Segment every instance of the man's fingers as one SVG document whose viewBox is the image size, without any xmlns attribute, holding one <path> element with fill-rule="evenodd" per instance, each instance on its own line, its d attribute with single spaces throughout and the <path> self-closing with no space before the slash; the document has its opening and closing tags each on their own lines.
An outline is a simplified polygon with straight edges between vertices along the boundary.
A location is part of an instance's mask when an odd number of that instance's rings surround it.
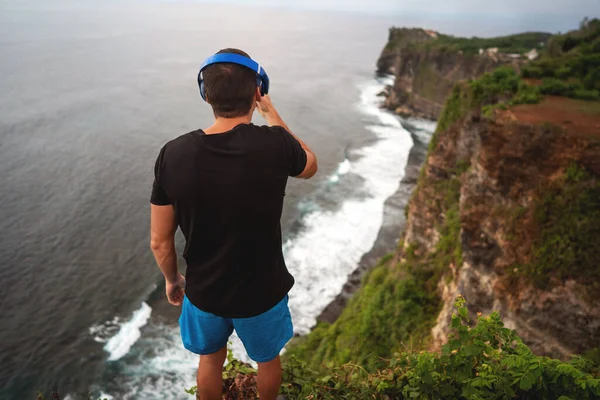
<svg viewBox="0 0 600 400">
<path fill-rule="evenodd" d="M 181 306 L 182 304 L 182 299 L 169 299 L 169 303 L 175 306 Z"/>
<path fill-rule="evenodd" d="M 167 293 L 168 302 L 173 305 L 176 306 L 181 306 L 183 302 L 184 294 L 184 289 L 181 287 L 179 287 L 169 293 Z"/>
</svg>

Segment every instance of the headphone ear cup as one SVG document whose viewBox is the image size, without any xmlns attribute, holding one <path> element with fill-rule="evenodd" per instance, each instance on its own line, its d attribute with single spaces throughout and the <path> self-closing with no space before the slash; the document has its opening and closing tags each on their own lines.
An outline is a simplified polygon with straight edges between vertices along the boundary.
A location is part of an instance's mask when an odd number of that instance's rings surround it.
<svg viewBox="0 0 600 400">
<path fill-rule="evenodd" d="M 261 77 L 261 95 L 265 95 L 268 94 L 269 90 L 269 82 L 268 78 L 264 79 L 266 78 Z"/>
<path fill-rule="evenodd" d="M 257 75 L 256 81 L 257 87 L 261 88 L 260 89 L 260 93 L 262 97 L 263 96 L 265 95 L 264 91 L 264 87 L 262 79 L 260 76 L 261 75 Z"/>
<path fill-rule="evenodd" d="M 204 83 L 203 79 L 200 79 L 199 82 L 200 94 L 203 100 L 206 101 L 206 99 Z"/>
</svg>

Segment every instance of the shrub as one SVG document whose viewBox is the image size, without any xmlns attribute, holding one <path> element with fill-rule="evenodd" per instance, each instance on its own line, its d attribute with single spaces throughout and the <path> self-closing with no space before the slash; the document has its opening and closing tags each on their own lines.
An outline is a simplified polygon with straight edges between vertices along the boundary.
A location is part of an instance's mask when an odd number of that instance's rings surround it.
<svg viewBox="0 0 600 400">
<path fill-rule="evenodd" d="M 543 80 L 540 90 L 542 94 L 553 95 L 566 95 L 570 90 L 569 86 L 566 82 L 553 78 L 547 78 Z"/>
<path fill-rule="evenodd" d="M 532 78 L 536 79 L 541 78 L 543 73 L 541 68 L 536 66 L 527 66 L 522 69 L 522 77 L 525 78 Z"/>
<path fill-rule="evenodd" d="M 510 105 L 527 104 L 535 104 L 540 102 L 542 98 L 541 92 L 539 87 L 529 85 L 523 82 L 519 82 L 519 89 L 516 95 L 510 100 Z"/>
<path fill-rule="evenodd" d="M 586 89 L 591 90 L 600 90 L 600 67 L 596 69 L 591 71 L 587 74 L 583 80 L 583 84 Z"/>
<path fill-rule="evenodd" d="M 349 400 L 378 399 L 413 399 L 418 400 L 441 399 L 477 399 L 484 400 L 539 399 L 580 400 L 597 399 L 600 394 L 600 382 L 597 365 L 585 358 L 575 357 L 566 362 L 534 355 L 513 330 L 505 328 L 497 311 L 488 316 L 478 315 L 475 323 L 471 322 L 465 299 L 459 295 L 455 303 L 457 311 L 452 317 L 451 327 L 452 331 L 447 344 L 443 346 L 441 353 L 421 351 L 404 351 L 397 353 L 384 362 L 384 367 L 371 373 L 353 362 L 342 365 L 329 365 L 317 371 L 295 356 L 289 357 L 283 365 L 282 393 L 290 399 Z"/>
<path fill-rule="evenodd" d="M 567 66 L 563 66 L 558 68 L 555 73 L 556 77 L 557 77 L 560 79 L 567 79 L 572 76 L 572 72 L 570 67 Z"/>
<path fill-rule="evenodd" d="M 592 90 L 581 89 L 574 91 L 574 92 L 571 97 L 582 100 L 593 101 L 600 100 L 600 92 L 597 90 Z"/>
</svg>

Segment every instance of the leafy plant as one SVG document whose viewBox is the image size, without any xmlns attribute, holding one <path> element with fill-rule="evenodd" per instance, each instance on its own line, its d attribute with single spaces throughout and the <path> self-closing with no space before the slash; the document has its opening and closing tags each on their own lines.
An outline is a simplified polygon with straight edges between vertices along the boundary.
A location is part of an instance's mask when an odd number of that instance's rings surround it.
<svg viewBox="0 0 600 400">
<path fill-rule="evenodd" d="M 239 374 L 246 375 L 256 375 L 256 370 L 250 365 L 239 360 L 234 357 L 231 347 L 231 343 L 230 341 L 227 350 L 227 362 L 224 367 L 222 375 L 224 382 L 224 386 L 226 387 L 230 386 L 231 382 L 237 378 Z M 194 395 L 197 393 L 197 385 L 183 391 L 187 392 L 186 393 Z"/>
<path fill-rule="evenodd" d="M 282 393 L 289 399 L 335 400 L 390 399 L 414 399 L 418 400 L 441 399 L 478 399 L 482 400 L 539 399 L 582 400 L 597 399 L 600 394 L 600 383 L 598 365 L 583 357 L 574 357 L 568 362 L 537 356 L 531 352 L 514 331 L 505 327 L 498 313 L 494 312 L 488 316 L 478 314 L 475 321 L 471 320 L 465 299 L 460 294 L 455 303 L 456 312 L 452 317 L 452 332 L 440 353 L 408 350 L 395 353 L 377 371 L 369 371 L 353 361 L 339 366 L 331 363 L 318 370 L 294 355 L 287 358 L 283 366 Z"/>
</svg>

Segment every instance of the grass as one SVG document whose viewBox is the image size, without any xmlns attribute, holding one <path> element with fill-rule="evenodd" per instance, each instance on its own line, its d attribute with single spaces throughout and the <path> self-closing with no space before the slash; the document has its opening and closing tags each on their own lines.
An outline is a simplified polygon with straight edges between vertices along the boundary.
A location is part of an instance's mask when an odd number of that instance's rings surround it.
<svg viewBox="0 0 600 400">
<path fill-rule="evenodd" d="M 504 66 L 498 68 L 494 71 L 469 82 L 456 84 L 445 104 L 439 119 L 436 131 L 429 145 L 430 152 L 436 148 L 439 140 L 438 134 L 445 131 L 454 123 L 465 116 L 469 111 L 481 109 L 483 117 L 492 118 L 494 110 L 501 109 L 520 104 L 535 104 L 540 102 L 542 98 L 539 88 L 522 81 L 514 69 L 510 67 Z"/>
<path fill-rule="evenodd" d="M 440 35 L 437 42 L 441 45 L 450 46 L 458 51 L 462 51 L 467 54 L 479 54 L 479 49 L 498 48 L 500 53 L 515 53 L 522 54 L 527 52 L 534 48 L 538 49 L 542 48 L 543 44 L 550 38 L 551 34 L 540 32 L 530 32 L 506 36 L 489 38 L 483 38 L 475 37 L 469 38 L 455 37 L 447 35 Z"/>
<path fill-rule="evenodd" d="M 542 32 L 530 32 L 498 37 L 487 38 L 473 37 L 470 38 L 439 34 L 436 39 L 433 38 L 415 43 L 413 36 L 417 34 L 410 30 L 408 33 L 403 35 L 397 34 L 387 43 L 385 49 L 388 50 L 398 49 L 406 46 L 428 50 L 434 49 L 441 52 L 456 52 L 461 51 L 467 55 L 477 55 L 480 49 L 499 48 L 500 53 L 513 53 L 524 54 L 534 48 L 540 50 L 551 36 L 551 34 Z M 422 40 L 422 30 L 419 36 Z"/>
<path fill-rule="evenodd" d="M 576 101 L 575 106 L 578 110 L 585 114 L 596 116 L 600 116 L 600 102 L 590 102 L 578 100 L 574 100 Z"/>
<path fill-rule="evenodd" d="M 419 276 L 413 274 L 408 263 L 395 266 L 384 264 L 373 269 L 366 277 L 361 288 L 353 297 L 338 319 L 332 324 L 321 323 L 308 335 L 298 339 L 288 347 L 285 358 L 294 356 L 304 361 L 313 368 L 319 369 L 323 364 L 340 365 L 353 361 L 372 372 L 383 366 L 385 359 L 390 357 L 400 344 L 415 341 L 420 343 L 423 337 L 427 337 L 440 307 L 439 298 L 433 293 L 425 290 Z"/>
</svg>

